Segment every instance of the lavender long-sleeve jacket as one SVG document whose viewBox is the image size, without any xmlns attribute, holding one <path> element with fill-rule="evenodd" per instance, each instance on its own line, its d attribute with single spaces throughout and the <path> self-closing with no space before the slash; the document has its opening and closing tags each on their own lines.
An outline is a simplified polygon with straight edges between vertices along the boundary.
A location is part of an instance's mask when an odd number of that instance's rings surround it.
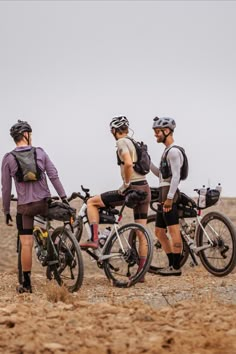
<svg viewBox="0 0 236 354">
<path fill-rule="evenodd" d="M 46 153 L 41 147 L 36 147 L 37 162 L 38 166 L 43 172 L 42 177 L 39 181 L 29 182 L 17 182 L 15 176 L 18 168 L 17 163 L 14 156 L 10 153 L 8 153 L 3 157 L 1 170 L 2 178 L 1 180 L 2 184 L 2 198 L 3 210 L 5 214 L 10 213 L 10 203 L 12 184 L 12 179 L 14 179 L 18 200 L 18 205 L 21 205 L 41 200 L 45 198 L 50 197 L 50 191 L 48 187 L 46 174 L 60 197 L 66 196 L 65 191 L 59 179 L 57 170 L 52 162 Z M 31 149 L 31 146 L 24 146 L 15 148 L 16 151 L 19 151 Z"/>
</svg>

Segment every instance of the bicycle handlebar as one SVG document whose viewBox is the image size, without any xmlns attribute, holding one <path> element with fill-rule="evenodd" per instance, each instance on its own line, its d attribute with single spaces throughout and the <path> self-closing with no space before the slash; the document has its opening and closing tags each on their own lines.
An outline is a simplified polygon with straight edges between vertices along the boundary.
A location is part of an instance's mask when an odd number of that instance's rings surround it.
<svg viewBox="0 0 236 354">
<path fill-rule="evenodd" d="M 69 198 L 68 196 L 68 200 L 69 202 L 72 201 L 72 200 L 77 198 L 77 197 L 81 199 L 85 202 L 91 197 L 89 191 L 91 191 L 87 188 L 84 188 L 82 184 L 81 187 L 82 191 L 86 194 L 84 196 L 79 192 L 73 192 Z"/>
<path fill-rule="evenodd" d="M 87 197 L 86 199 L 86 196 L 84 196 L 79 192 L 73 192 L 69 198 L 68 196 L 68 202 L 69 202 L 77 198 L 77 197 L 83 200 L 84 201 L 86 201 Z"/>
</svg>

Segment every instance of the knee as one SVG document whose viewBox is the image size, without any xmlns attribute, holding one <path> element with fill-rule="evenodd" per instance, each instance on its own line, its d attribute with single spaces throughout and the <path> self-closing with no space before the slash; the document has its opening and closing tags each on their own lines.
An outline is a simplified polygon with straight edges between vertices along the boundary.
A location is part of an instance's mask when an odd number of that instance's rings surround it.
<svg viewBox="0 0 236 354">
<path fill-rule="evenodd" d="M 89 198 L 87 202 L 87 206 L 88 208 L 90 207 L 94 207 L 98 208 L 103 205 L 100 195 L 96 195 L 98 196 L 95 196 L 91 198 Z"/>
<path fill-rule="evenodd" d="M 87 207 L 94 206 L 95 206 L 96 196 L 93 197 L 88 199 L 87 203 Z"/>
<path fill-rule="evenodd" d="M 32 236 L 28 237 L 23 236 L 21 239 L 21 244 L 22 248 L 30 248 L 28 247 L 32 248 L 33 244 L 33 238 Z"/>
</svg>

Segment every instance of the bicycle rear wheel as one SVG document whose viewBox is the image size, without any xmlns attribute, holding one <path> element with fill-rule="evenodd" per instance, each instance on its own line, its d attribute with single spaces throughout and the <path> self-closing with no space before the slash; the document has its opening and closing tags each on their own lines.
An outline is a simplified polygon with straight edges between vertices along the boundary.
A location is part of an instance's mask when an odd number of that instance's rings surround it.
<svg viewBox="0 0 236 354">
<path fill-rule="evenodd" d="M 74 230 L 74 234 L 77 241 L 80 242 L 82 236 L 83 230 L 83 222 L 81 217 L 79 216 L 78 216 L 75 221 L 73 225 Z"/>
<path fill-rule="evenodd" d="M 203 265 L 207 270 L 207 271 L 216 276 L 224 276 L 232 272 L 236 264 L 236 241 L 235 228 L 230 219 L 221 213 L 213 211 L 207 214 L 202 218 L 201 223 L 204 229 L 204 232 L 200 224 L 197 231 L 197 235 L 196 242 L 198 247 L 205 246 L 209 246 L 209 248 L 199 251 L 199 256 Z M 207 234 L 214 245 L 210 246 L 210 242 L 205 234 Z"/>
<path fill-rule="evenodd" d="M 63 285 L 71 292 L 77 291 L 82 285 L 83 281 L 84 270 L 82 254 L 78 243 L 73 234 L 67 229 L 63 227 L 57 227 L 53 232 L 51 236 L 52 241 L 56 252 L 56 258 L 57 264 L 54 263 L 55 260 L 53 256 L 52 258 L 51 266 L 49 260 L 46 274 L 48 279 L 55 278 L 59 285 Z M 50 251 L 50 256 L 54 251 L 54 250 Z"/>
<path fill-rule="evenodd" d="M 135 223 L 132 223 L 121 226 L 117 231 L 117 235 L 115 232 L 105 246 L 104 255 L 109 255 L 108 259 L 103 261 L 104 269 L 106 275 L 113 285 L 119 287 L 129 287 L 142 280 L 150 265 L 153 253 L 153 244 L 150 236 L 148 230 L 141 225 Z M 142 257 L 142 261 L 140 263 L 139 249 L 141 245 L 145 250 L 146 256 Z M 131 240 L 135 240 L 135 242 L 130 242 Z"/>
<path fill-rule="evenodd" d="M 150 273 L 153 273 L 158 274 L 158 271 L 162 269 L 167 267 L 169 264 L 168 258 L 165 252 L 162 248 L 160 241 L 157 238 L 155 234 L 155 226 L 156 216 L 157 215 L 153 214 L 148 216 L 147 223 L 147 227 L 152 237 L 154 251 L 153 249 L 153 255 L 151 264 L 149 270 Z M 183 248 L 181 258 L 180 266 L 183 267 L 187 260 L 189 255 L 189 250 L 187 245 L 185 241 L 183 239 Z"/>
</svg>

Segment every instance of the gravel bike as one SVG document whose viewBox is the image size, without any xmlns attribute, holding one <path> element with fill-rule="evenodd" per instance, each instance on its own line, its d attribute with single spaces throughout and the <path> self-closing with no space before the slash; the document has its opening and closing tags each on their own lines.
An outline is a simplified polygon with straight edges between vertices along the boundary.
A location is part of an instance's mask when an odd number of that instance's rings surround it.
<svg viewBox="0 0 236 354">
<path fill-rule="evenodd" d="M 78 290 L 82 286 L 84 270 L 81 250 L 77 241 L 73 234 L 73 225 L 75 214 L 75 210 L 72 208 L 61 202 L 56 201 L 59 197 L 48 198 L 49 209 L 47 218 L 39 215 L 34 217 L 34 227 L 33 231 L 34 245 L 36 256 L 40 264 L 44 267 L 46 267 L 46 275 L 49 280 L 55 279 L 60 286 L 65 286 L 70 293 Z M 18 280 L 21 285 L 23 282 L 23 276 L 21 260 L 21 247 L 20 238 L 18 234 L 17 241 L 18 263 Z M 52 224 L 53 220 L 63 221 L 63 226 L 54 228 Z M 11 199 L 17 201 L 13 196 Z"/>
<path fill-rule="evenodd" d="M 183 193 L 180 193 L 180 197 L 178 203 L 180 230 L 183 243 L 181 267 L 185 264 L 190 255 L 191 259 L 190 265 L 194 266 L 198 265 L 197 257 L 199 257 L 202 264 L 208 272 L 219 277 L 224 276 L 232 272 L 236 264 L 236 242 L 235 227 L 229 218 L 221 212 L 215 211 L 211 211 L 202 216 L 202 208 L 199 207 L 199 203 L 195 201 Z M 159 242 L 155 235 L 155 224 L 156 214 L 148 215 L 147 225 L 153 237 L 154 247 L 153 257 L 149 271 L 156 274 L 162 268 L 168 266 L 168 259 Z M 219 195 L 216 190 L 208 189 L 207 194 L 208 197 L 205 209 L 215 204 L 219 199 Z M 153 211 L 157 212 L 158 208 L 158 188 L 151 188 L 152 197 L 150 206 Z M 200 189 L 194 189 L 199 195 Z M 168 232 L 166 237 L 169 237 Z"/>
<path fill-rule="evenodd" d="M 96 261 L 98 267 L 103 269 L 107 278 L 111 281 L 114 286 L 121 287 L 129 287 L 135 284 L 142 279 L 144 275 L 149 269 L 153 252 L 153 246 L 152 237 L 147 229 L 142 225 L 135 223 L 128 223 L 120 226 L 124 209 L 128 204 L 126 200 L 119 210 L 115 208 L 109 207 L 99 208 L 100 223 L 99 226 L 101 232 L 101 225 L 112 225 L 106 228 L 107 235 L 104 238 L 104 232 L 99 234 L 99 246 L 97 250 L 88 249 L 82 249 Z M 81 208 L 78 213 L 75 223 L 73 225 L 75 232 L 75 237 L 80 242 L 84 228 L 89 239 L 91 239 L 91 232 L 87 216 L 87 200 L 91 197 L 88 189 L 81 186 L 84 195 L 79 192 L 72 193 L 71 197 L 67 199 L 70 201 L 78 197 L 83 201 Z M 140 242 L 145 242 L 147 252 L 146 261 L 140 270 L 139 268 L 139 250 Z M 135 235 L 135 245 L 129 242 L 131 235 Z"/>
</svg>

